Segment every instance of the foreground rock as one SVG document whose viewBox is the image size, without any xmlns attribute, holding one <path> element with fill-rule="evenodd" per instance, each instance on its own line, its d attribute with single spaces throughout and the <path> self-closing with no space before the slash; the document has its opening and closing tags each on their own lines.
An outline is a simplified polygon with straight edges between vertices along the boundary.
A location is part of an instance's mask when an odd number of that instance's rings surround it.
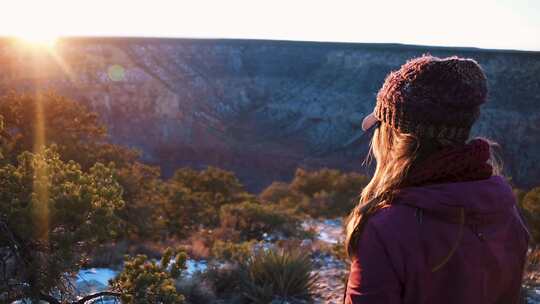
<svg viewBox="0 0 540 304">
<path fill-rule="evenodd" d="M 348 274 L 348 266 L 344 261 L 340 260 L 335 256 L 330 254 L 319 254 L 314 257 L 313 262 L 316 269 L 314 272 L 318 275 L 317 289 L 315 303 L 326 304 L 341 304 L 343 301 L 343 296 L 345 285 L 345 280 Z M 343 239 L 342 223 L 341 219 L 335 219 L 331 220 L 316 220 L 308 221 L 304 224 L 314 229 L 317 233 L 316 240 L 331 246 L 341 243 Z"/>
<path fill-rule="evenodd" d="M 320 261 L 321 265 L 315 272 L 319 275 L 319 279 L 317 283 L 317 296 L 315 299 L 315 303 L 326 304 L 341 304 L 343 301 L 343 296 L 345 285 L 345 279 L 348 273 L 348 265 L 332 256 L 327 256 Z"/>
</svg>

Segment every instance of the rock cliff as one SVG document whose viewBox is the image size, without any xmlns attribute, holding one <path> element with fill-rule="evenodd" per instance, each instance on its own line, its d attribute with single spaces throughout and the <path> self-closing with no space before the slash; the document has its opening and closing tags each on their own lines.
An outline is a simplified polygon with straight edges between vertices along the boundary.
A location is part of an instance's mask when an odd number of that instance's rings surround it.
<svg viewBox="0 0 540 304">
<path fill-rule="evenodd" d="M 0 41 L 0 90 L 52 89 L 74 98 L 99 113 L 107 126 L 113 141 L 141 149 L 147 162 L 161 165 L 165 176 L 181 166 L 203 167 L 213 165 L 234 171 L 251 190 L 259 190 L 273 180 L 289 179 L 297 166 L 316 168 L 325 166 L 358 171 L 367 148 L 367 139 L 361 137 L 360 120 L 373 109 L 376 93 L 388 72 L 397 68 L 409 58 L 426 53 L 439 56 L 459 55 L 474 58 L 484 67 L 489 80 L 489 99 L 474 129 L 474 134 L 489 137 L 500 144 L 507 174 L 517 183 L 524 186 L 540 185 L 540 52 L 503 51 L 466 48 L 447 48 L 384 44 L 325 43 L 280 41 L 111 38 L 73 38 L 60 41 L 53 50 L 32 48 L 11 40 Z"/>
</svg>

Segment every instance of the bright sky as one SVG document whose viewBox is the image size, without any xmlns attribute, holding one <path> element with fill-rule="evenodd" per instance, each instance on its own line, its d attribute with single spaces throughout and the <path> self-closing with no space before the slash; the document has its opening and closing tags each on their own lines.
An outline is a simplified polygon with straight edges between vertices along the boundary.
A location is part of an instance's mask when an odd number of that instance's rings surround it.
<svg viewBox="0 0 540 304">
<path fill-rule="evenodd" d="M 0 0 L 0 36 L 22 36 L 32 39 L 45 39 L 58 36 L 125 36 L 271 39 L 358 42 L 381 42 L 452 46 L 465 46 L 489 48 L 540 50 L 540 0 L 400 0 L 396 1 L 384 0 L 327 1 L 307 0 L 273 0 L 269 1 L 253 0 L 248 1 L 234 0 L 194 0 L 190 1 L 174 0 L 149 0 L 145 1 L 129 0 Z"/>
</svg>

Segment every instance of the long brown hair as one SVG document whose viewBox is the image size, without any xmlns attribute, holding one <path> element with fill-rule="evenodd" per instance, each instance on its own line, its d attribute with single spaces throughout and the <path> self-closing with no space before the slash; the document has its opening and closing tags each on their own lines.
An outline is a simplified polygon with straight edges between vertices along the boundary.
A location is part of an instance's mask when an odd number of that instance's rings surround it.
<svg viewBox="0 0 540 304">
<path fill-rule="evenodd" d="M 376 169 L 372 178 L 362 191 L 359 202 L 349 215 L 346 224 L 345 250 L 350 258 L 355 255 L 357 241 L 369 216 L 378 210 L 388 205 L 393 200 L 393 192 L 404 182 L 411 167 L 420 162 L 436 151 L 447 145 L 458 144 L 442 139 L 426 139 L 420 138 L 413 134 L 399 132 L 383 123 L 375 131 L 371 140 L 368 158 L 376 158 Z M 494 142 L 484 138 L 492 148 L 489 162 L 493 168 L 493 174 L 500 174 L 502 166 L 500 159 L 493 148 L 498 145 Z"/>
<path fill-rule="evenodd" d="M 419 146 L 417 138 L 413 135 L 398 132 L 382 123 L 375 131 L 371 140 L 368 158 L 374 157 L 376 161 L 376 167 L 374 175 L 370 181 L 361 192 L 360 201 L 350 214 L 347 220 L 346 229 L 345 247 L 348 257 L 354 256 L 357 239 L 369 215 L 386 205 L 392 198 L 392 192 L 404 179 L 413 162 L 416 158 Z"/>
</svg>

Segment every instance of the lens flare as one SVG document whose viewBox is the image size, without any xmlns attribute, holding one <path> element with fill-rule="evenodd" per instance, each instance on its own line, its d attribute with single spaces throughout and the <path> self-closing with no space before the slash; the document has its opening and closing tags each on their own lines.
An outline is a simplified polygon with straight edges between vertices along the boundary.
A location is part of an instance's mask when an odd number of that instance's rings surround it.
<svg viewBox="0 0 540 304">
<path fill-rule="evenodd" d="M 33 211 L 36 231 L 35 232 L 36 238 L 42 241 L 48 241 L 49 223 L 49 180 L 47 166 L 45 161 L 36 163 L 34 182 L 35 203 Z M 45 116 L 43 104 L 43 94 L 36 94 L 36 111 L 34 147 L 34 152 L 42 157 L 45 149 Z"/>
<path fill-rule="evenodd" d="M 29 31 L 27 32 L 21 32 L 16 34 L 15 37 L 26 44 L 36 47 L 46 47 L 51 48 L 55 45 L 59 38 L 58 36 L 51 32 L 43 31 Z"/>
<path fill-rule="evenodd" d="M 115 82 L 121 81 L 124 80 L 125 76 L 125 72 L 124 68 L 121 65 L 115 64 L 108 68 L 108 75 L 111 80 Z"/>
</svg>

